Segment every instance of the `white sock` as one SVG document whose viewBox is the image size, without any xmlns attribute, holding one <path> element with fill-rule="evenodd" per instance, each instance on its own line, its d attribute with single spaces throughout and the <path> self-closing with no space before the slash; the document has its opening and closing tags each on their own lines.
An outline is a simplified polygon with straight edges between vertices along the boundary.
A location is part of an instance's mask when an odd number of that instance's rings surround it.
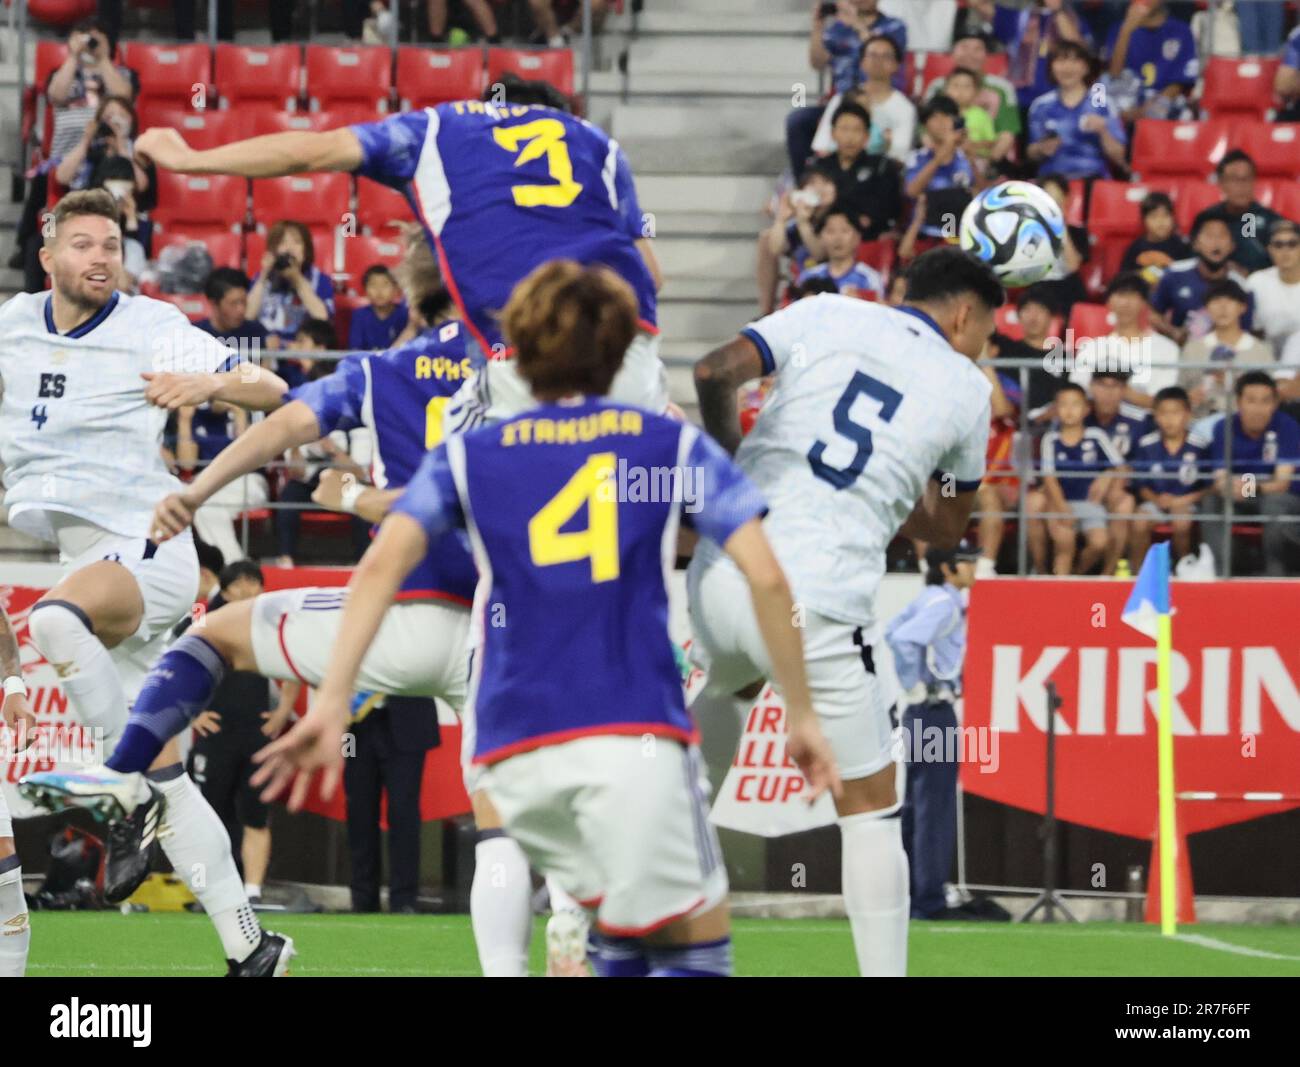
<svg viewBox="0 0 1300 1067">
<path fill-rule="evenodd" d="M 842 888 L 862 976 L 901 977 L 906 976 L 908 925 L 910 907 L 908 861 L 902 844 L 901 821 L 896 817 L 881 818 L 875 812 L 838 818 L 842 840 Z"/>
<path fill-rule="evenodd" d="M 563 911 L 575 911 L 585 914 L 585 910 L 575 898 L 568 894 L 553 876 L 547 876 L 545 880 L 550 900 L 551 909 L 554 914 Z"/>
<path fill-rule="evenodd" d="M 261 885 L 249 882 L 245 882 L 244 889 L 246 896 L 250 898 L 261 896 L 262 889 Z"/>
<path fill-rule="evenodd" d="M 149 777 L 165 796 L 166 807 L 158 839 L 174 869 L 201 903 L 215 927 L 227 958 L 240 962 L 249 956 L 260 941 L 262 931 L 258 920 L 249 903 L 232 854 L 230 840 L 226 828 L 194 782 L 183 772 L 162 781 L 152 773 Z M 180 769 L 178 765 L 161 772 L 167 774 Z"/>
<path fill-rule="evenodd" d="M 82 725 L 92 730 L 102 730 L 105 756 L 109 753 L 126 724 L 129 712 L 127 699 L 118 672 L 109 652 L 77 613 L 59 602 L 35 606 L 29 616 L 28 629 L 33 642 L 58 673 L 61 686 L 68 695 L 74 711 Z"/>
<path fill-rule="evenodd" d="M 30 943 L 30 926 L 25 898 L 23 893 L 21 868 L 17 863 L 17 856 L 0 861 L 0 977 L 22 977 L 25 973 Z M 4 869 L 12 861 L 14 865 Z"/>
<path fill-rule="evenodd" d="M 531 900 L 532 892 L 529 863 L 518 843 L 502 833 L 479 840 L 476 846 L 476 866 L 470 896 L 471 919 L 483 974 L 488 977 L 523 977 L 527 975 L 528 951 L 532 928 Z"/>
</svg>

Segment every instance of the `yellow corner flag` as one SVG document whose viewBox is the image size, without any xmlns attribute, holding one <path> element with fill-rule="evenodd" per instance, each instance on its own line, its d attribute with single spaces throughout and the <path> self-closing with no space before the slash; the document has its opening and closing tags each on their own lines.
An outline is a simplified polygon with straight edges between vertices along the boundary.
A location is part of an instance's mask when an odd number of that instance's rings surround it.
<svg viewBox="0 0 1300 1067">
<path fill-rule="evenodd" d="M 1176 832 L 1171 674 L 1172 644 L 1169 543 L 1158 543 L 1148 551 L 1122 616 L 1124 622 L 1156 641 L 1157 656 L 1159 845 L 1161 890 L 1160 910 L 1162 935 L 1176 935 L 1177 907 L 1177 889 L 1176 870 L 1178 841 Z"/>
</svg>

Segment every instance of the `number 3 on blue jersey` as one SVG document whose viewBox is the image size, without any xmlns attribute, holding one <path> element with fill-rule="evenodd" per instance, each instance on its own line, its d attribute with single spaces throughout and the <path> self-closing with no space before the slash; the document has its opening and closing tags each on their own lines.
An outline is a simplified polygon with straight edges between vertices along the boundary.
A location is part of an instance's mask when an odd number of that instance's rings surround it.
<svg viewBox="0 0 1300 1067">
<path fill-rule="evenodd" d="M 564 140 L 565 130 L 563 123 L 555 119 L 540 119 L 524 124 L 506 127 L 495 127 L 492 132 L 495 142 L 505 150 L 518 153 L 515 163 L 516 168 L 545 155 L 549 175 L 558 183 L 554 185 L 521 184 L 512 186 L 512 193 L 515 203 L 522 207 L 545 206 L 563 208 L 571 206 L 583 189 L 582 185 L 574 180 L 572 162 L 568 147 Z"/>
<path fill-rule="evenodd" d="M 866 395 L 880 403 L 879 417 L 884 423 L 891 420 L 902 398 L 900 393 L 876 379 L 860 371 L 855 373 L 835 406 L 833 417 L 836 431 L 857 444 L 856 452 L 847 467 L 837 468 L 824 462 L 822 458 L 828 445 L 820 440 L 816 441 L 807 454 L 813 473 L 839 490 L 849 487 L 862 473 L 873 451 L 873 438 L 869 428 L 853 421 L 850 412 L 858 396 Z"/>
</svg>

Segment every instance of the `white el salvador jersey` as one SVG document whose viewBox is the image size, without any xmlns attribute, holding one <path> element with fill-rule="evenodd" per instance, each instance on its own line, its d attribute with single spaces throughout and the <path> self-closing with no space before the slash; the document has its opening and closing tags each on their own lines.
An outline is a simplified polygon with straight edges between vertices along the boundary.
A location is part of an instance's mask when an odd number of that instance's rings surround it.
<svg viewBox="0 0 1300 1067">
<path fill-rule="evenodd" d="M 800 603 L 832 619 L 871 627 L 875 592 L 885 570 L 885 550 L 936 473 L 952 475 L 958 491 L 973 491 L 983 478 L 990 418 L 991 385 L 971 360 L 954 350 L 931 319 L 915 309 L 898 309 L 845 296 L 824 294 L 802 300 L 756 322 L 741 332 L 757 346 L 776 382 L 754 426 L 737 451 L 736 461 L 766 497 L 770 508 L 764 529 Z"/>
<path fill-rule="evenodd" d="M 227 370 L 239 361 L 239 355 L 193 325 L 170 303 L 116 292 L 96 316 L 64 335 L 56 332 L 50 309 L 50 293 L 17 294 L 0 307 L 0 378 L 4 385 L 0 408 L 0 448 L 10 525 L 48 541 L 56 540 L 49 512 L 73 515 L 119 535 L 147 539 L 154 504 L 181 484 L 166 469 L 159 448 L 169 413 L 146 402 L 143 371 L 195 373 Z"/>
</svg>

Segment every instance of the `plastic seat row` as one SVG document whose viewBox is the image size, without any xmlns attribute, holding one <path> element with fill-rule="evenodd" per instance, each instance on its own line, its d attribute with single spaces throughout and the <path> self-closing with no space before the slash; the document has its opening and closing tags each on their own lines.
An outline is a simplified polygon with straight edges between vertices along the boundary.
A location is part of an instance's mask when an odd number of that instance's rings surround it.
<svg viewBox="0 0 1300 1067">
<path fill-rule="evenodd" d="M 1202 178 L 1211 174 L 1227 151 L 1241 149 L 1250 155 L 1260 176 L 1300 180 L 1300 123 L 1273 123 L 1239 117 L 1232 119 L 1217 118 L 1191 122 L 1140 120 L 1134 128 L 1132 170 L 1143 179 L 1166 175 Z"/>
</svg>

